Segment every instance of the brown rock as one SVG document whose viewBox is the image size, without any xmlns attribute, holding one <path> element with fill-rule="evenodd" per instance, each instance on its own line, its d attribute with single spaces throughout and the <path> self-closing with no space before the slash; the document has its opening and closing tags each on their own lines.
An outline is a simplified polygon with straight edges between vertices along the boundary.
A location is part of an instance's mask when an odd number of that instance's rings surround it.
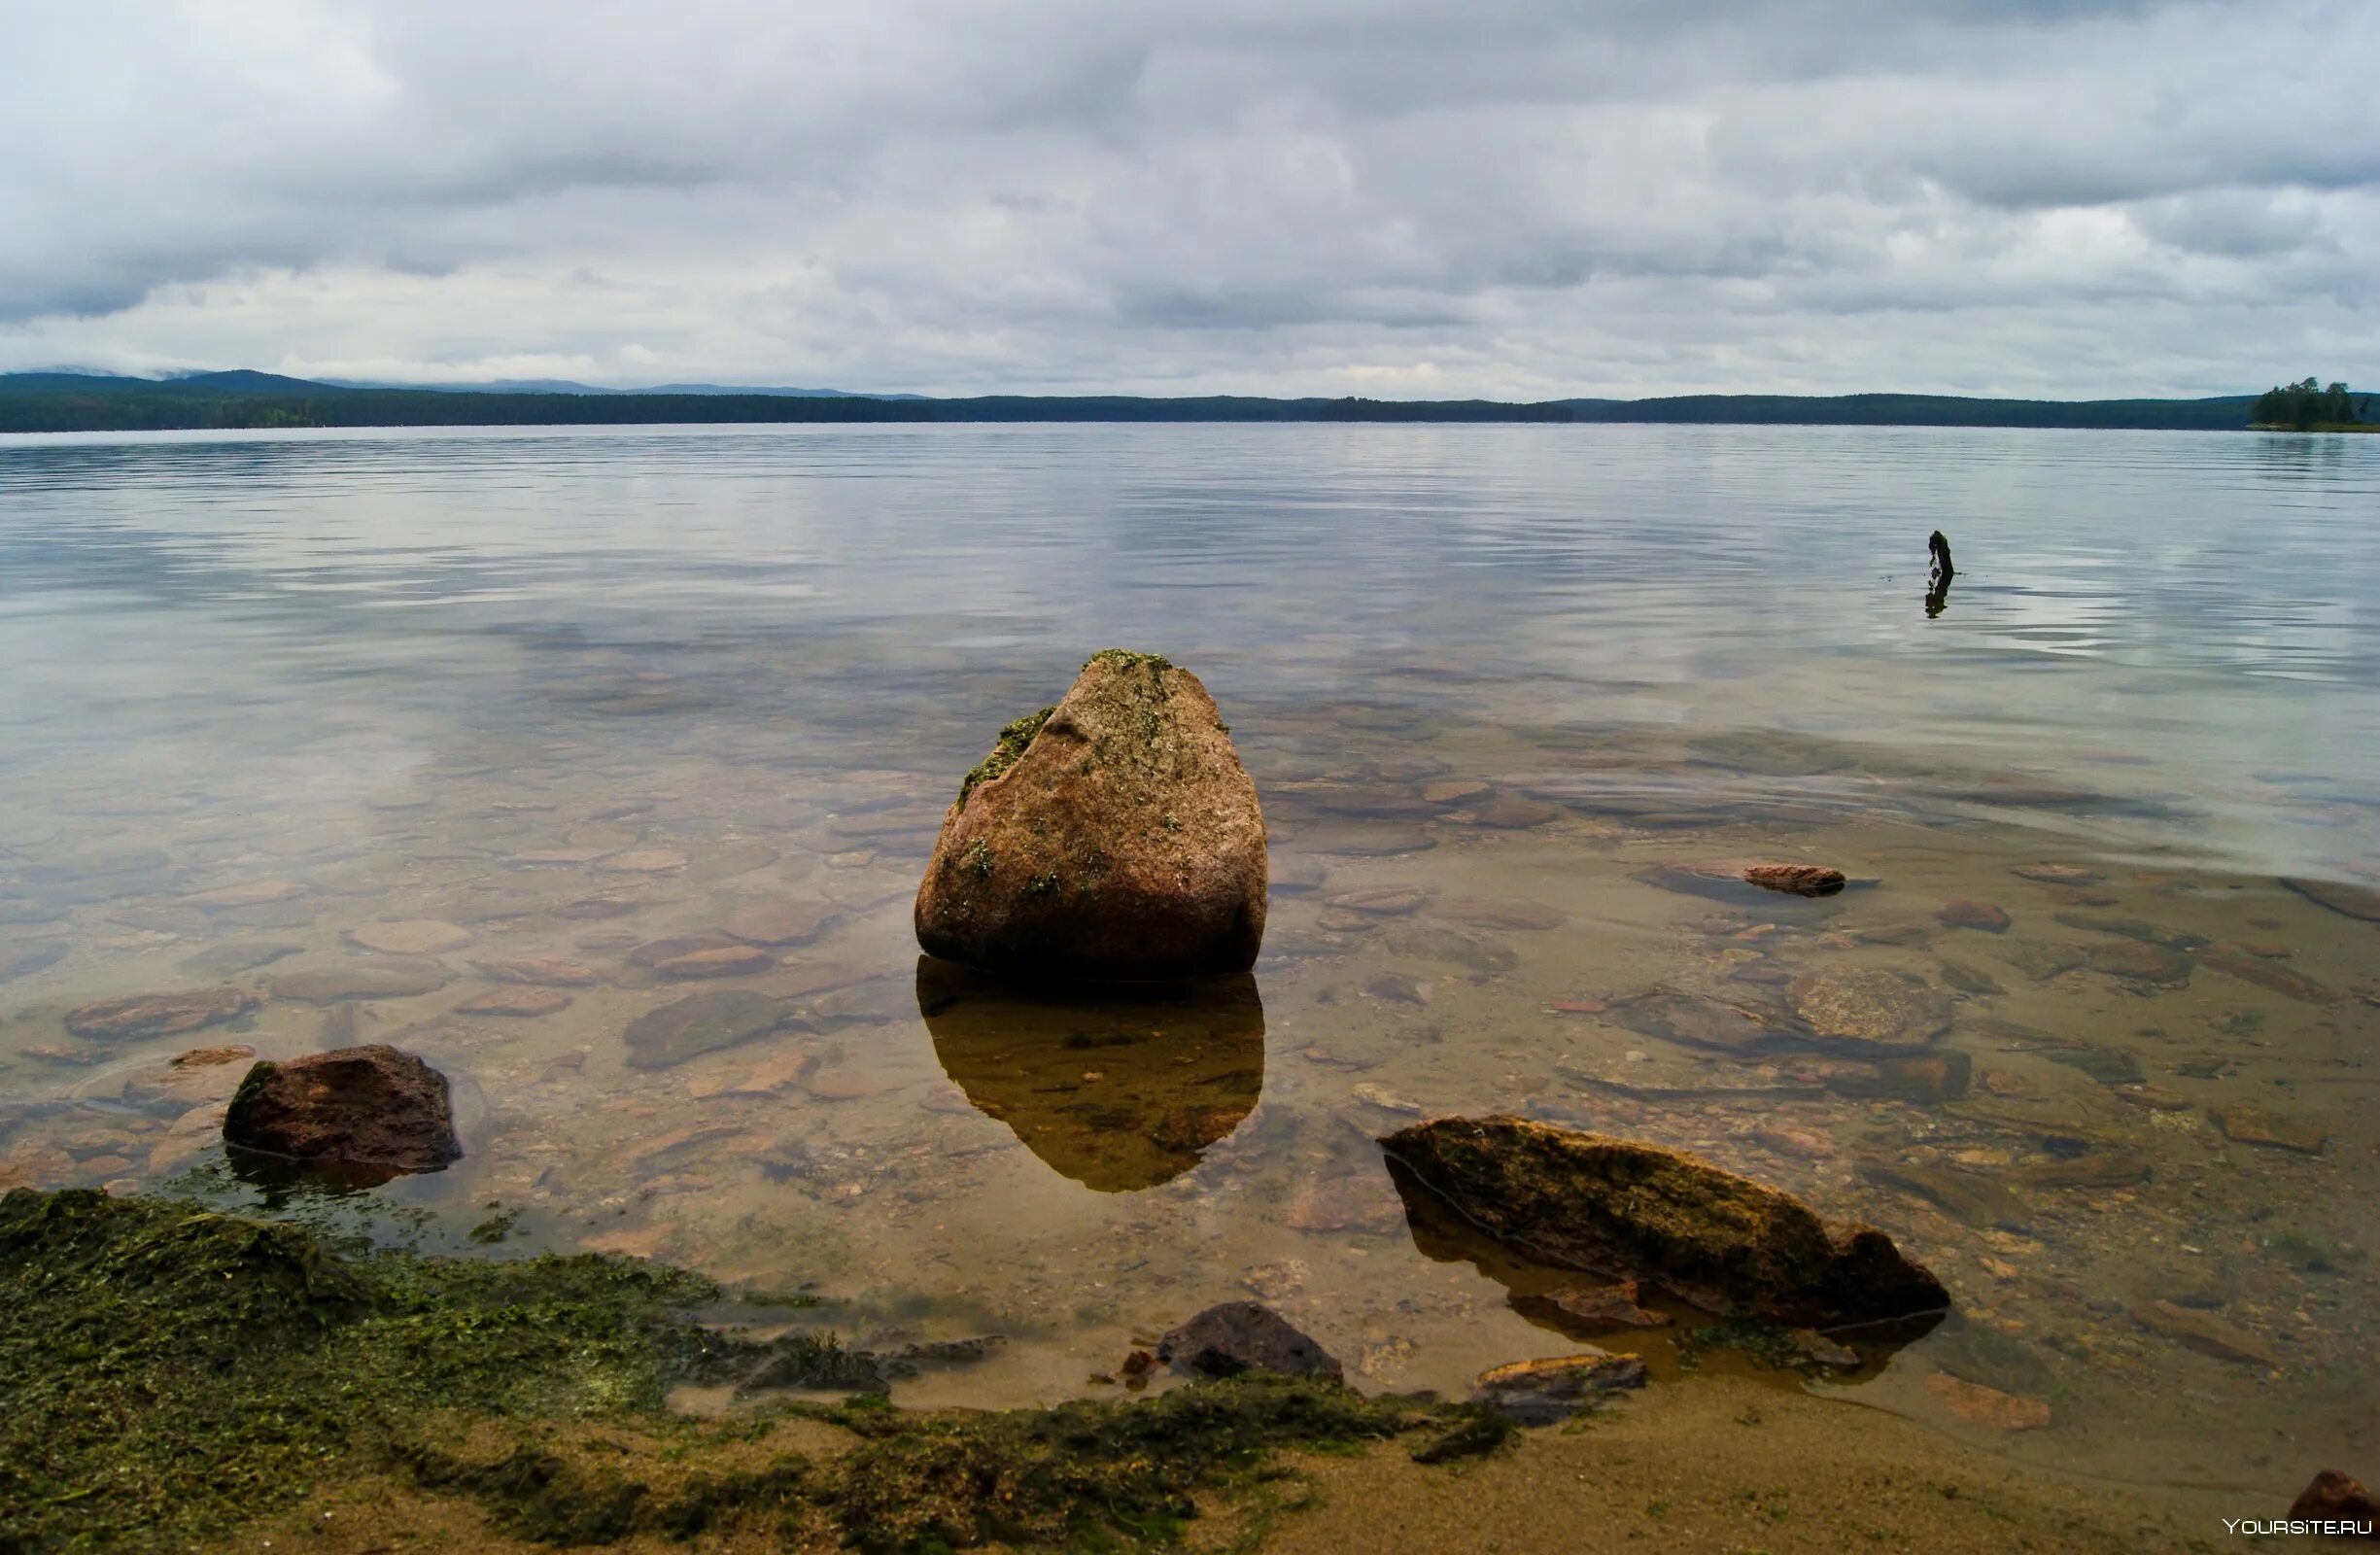
<svg viewBox="0 0 2380 1555">
<path fill-rule="evenodd" d="M 2198 955 L 2199 963 L 2217 972 L 2268 989 L 2304 1003 L 2329 1005 L 2339 1002 L 2339 992 L 2309 978 L 2265 960 L 2208 952 Z"/>
<path fill-rule="evenodd" d="M 574 996 L 559 988 L 519 985 L 510 985 L 486 991 L 457 1006 L 456 1015 L 514 1018 L 536 1018 L 560 1012 L 572 1004 Z"/>
<path fill-rule="evenodd" d="M 2012 919 L 2004 910 L 1992 903 L 1969 899 L 1956 899 L 1945 903 L 1936 915 L 1938 920 L 1948 926 L 1974 929 L 1996 934 L 2004 932 L 2011 926 Z"/>
<path fill-rule="evenodd" d="M 2293 891 L 2333 912 L 2367 921 L 2380 922 L 2380 891 L 2349 883 L 2301 878 L 2283 878 L 2281 883 Z"/>
<path fill-rule="evenodd" d="M 2105 878 L 2101 873 L 2081 866 L 2053 863 L 2040 863 L 2014 867 L 2012 873 L 2035 882 L 2069 886 L 2082 886 L 2101 883 Z"/>
<path fill-rule="evenodd" d="M 776 964 L 776 957 L 769 951 L 752 946 L 735 946 L 700 950 L 662 959 L 654 964 L 653 970 L 663 977 L 681 981 L 742 976 L 768 970 Z"/>
<path fill-rule="evenodd" d="M 1343 892 L 1325 898 L 1325 906 L 1338 911 L 1375 916 L 1392 916 L 1408 915 L 1425 906 L 1429 895 L 1419 887 L 1406 885 L 1383 885 Z"/>
<path fill-rule="evenodd" d="M 1514 1363 L 1482 1372 L 1475 1382 L 1474 1400 L 1524 1425 L 1547 1425 L 1577 1414 L 1610 1392 L 1643 1387 L 1648 1377 L 1645 1364 L 1639 1356 L 1592 1350 L 1576 1355 Z"/>
<path fill-rule="evenodd" d="M 1094 656 L 1056 708 L 1008 726 L 991 755 L 973 772 L 946 816 L 914 906 L 918 943 L 929 954 L 1010 975 L 1135 981 L 1246 971 L 1258 957 L 1266 913 L 1267 850 L 1259 800 L 1210 697 L 1194 674 L 1156 658 L 1109 650 Z"/>
<path fill-rule="evenodd" d="M 1949 1029 L 1951 1019 L 1950 1002 L 1945 993 L 1913 977 L 1872 968 L 1834 968 L 1805 974 L 1788 985 L 1787 997 L 1817 1038 L 1834 1044 L 1872 1050 L 1921 1050 Z"/>
<path fill-rule="evenodd" d="M 1161 1336 L 1156 1357 L 1184 1370 L 1212 1377 L 1227 1377 L 1251 1370 L 1292 1376 L 1320 1375 L 1336 1382 L 1344 1376 L 1341 1363 L 1269 1308 L 1253 1301 L 1234 1301 L 1212 1306 Z"/>
<path fill-rule="evenodd" d="M 314 1054 L 283 1063 L 262 1060 L 249 1069 L 224 1119 L 224 1137 L 227 1145 L 314 1164 L 353 1169 L 366 1178 L 441 1169 L 464 1154 L 455 1133 L 447 1079 L 417 1056 L 382 1044 Z"/>
<path fill-rule="evenodd" d="M 2288 1515 L 2293 1520 L 2360 1523 L 2363 1526 L 2363 1538 L 2374 1538 L 2380 1531 L 2380 1503 L 2363 1484 L 2339 1470 L 2328 1469 L 2318 1472 L 2293 1503 Z"/>
<path fill-rule="evenodd" d="M 597 983 L 597 972 L 581 964 L 559 957 L 531 956 L 526 957 L 479 959 L 471 961 L 473 968 L 494 981 L 509 984 L 560 987 L 587 986 Z"/>
<path fill-rule="evenodd" d="M 2210 1109 L 2209 1116 L 2228 1140 L 2245 1144 L 2283 1149 L 2309 1155 L 2320 1155 L 2327 1142 L 2327 1134 L 2317 1126 L 2294 1121 L 2252 1105 L 2235 1105 Z"/>
<path fill-rule="evenodd" d="M 1771 890 L 1811 897 L 1830 895 L 1842 890 L 1846 882 L 1846 876 L 1840 869 L 1811 864 L 1786 863 L 1782 864 L 1754 864 L 1743 869 L 1743 878 L 1747 882 Z"/>
<path fill-rule="evenodd" d="M 2130 1310 L 2132 1318 L 2142 1326 L 2208 1355 L 2239 1364 L 2275 1367 L 2285 1365 L 2282 1359 L 2260 1339 L 2214 1316 L 2164 1299 L 2138 1304 Z"/>
<path fill-rule="evenodd" d="M 181 1033 L 222 1023 L 258 1008 L 262 1001 L 258 995 L 237 988 L 224 987 L 190 992 L 136 995 L 87 1004 L 69 1010 L 64 1017 L 65 1029 L 75 1036 L 101 1042 L 128 1041 Z"/>
<path fill-rule="evenodd" d="M 369 950 L 391 955 L 431 955 L 462 949 L 472 943 L 473 935 L 464 927 L 439 920 L 420 919 L 365 923 L 349 930 L 345 937 L 349 943 Z"/>
<path fill-rule="evenodd" d="M 2051 1406 L 2044 1401 L 2006 1393 L 1940 1371 L 1929 1374 L 1923 1384 L 1956 1416 L 1971 1423 L 2009 1432 L 2044 1429 L 2052 1423 Z"/>
<path fill-rule="evenodd" d="M 2090 969 L 2121 980 L 2161 986 L 2179 986 L 2188 985 L 2193 960 L 2184 952 L 2142 942 L 2121 941 L 2090 947 L 2087 960 Z"/>
<path fill-rule="evenodd" d="M 1431 804 L 1449 804 L 1487 792 L 1490 784 L 1477 780 L 1449 780 L 1427 784 L 1423 790 L 1423 799 Z"/>
<path fill-rule="evenodd" d="M 1550 1293 L 1546 1298 L 1574 1324 L 1593 1330 L 1613 1330 L 1669 1327 L 1673 1321 L 1669 1315 L 1640 1305 L 1640 1282 L 1631 1280 L 1602 1287 L 1569 1287 Z"/>
<path fill-rule="evenodd" d="M 1707 1310 L 1815 1328 L 1940 1310 L 1949 1298 L 1935 1275 L 1903 1257 L 1887 1235 L 1870 1227 L 1830 1225 L 1796 1198 L 1679 1152 L 1508 1117 L 1439 1119 L 1406 1128 L 1382 1140 L 1391 1159 L 1486 1233 L 1541 1263 L 1660 1284 Z"/>
<path fill-rule="evenodd" d="M 784 947 L 806 944 L 819 937 L 838 916 L 836 909 L 828 903 L 791 900 L 776 900 L 750 904 L 730 914 L 722 926 L 726 935 L 758 946 Z"/>
</svg>

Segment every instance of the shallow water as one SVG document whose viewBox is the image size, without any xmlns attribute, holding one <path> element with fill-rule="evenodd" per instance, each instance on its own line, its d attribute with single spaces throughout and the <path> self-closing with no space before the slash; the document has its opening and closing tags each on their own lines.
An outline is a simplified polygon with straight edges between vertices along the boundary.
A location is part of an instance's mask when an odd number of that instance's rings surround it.
<svg viewBox="0 0 2380 1555">
<path fill-rule="evenodd" d="M 237 1203 L 207 1108 L 243 1065 L 163 1066 L 198 1044 L 287 1055 L 344 1041 L 395 1040 L 455 1077 L 468 1158 L 363 1199 L 454 1246 L 495 1207 L 519 1213 L 500 1250 L 608 1247 L 777 1287 L 811 1281 L 863 1342 L 1005 1335 L 991 1359 L 902 1383 L 905 1400 L 995 1403 L 1069 1396 L 1198 1306 L 1256 1294 L 1318 1335 L 1366 1387 L 1461 1389 L 1483 1366 L 1577 1347 L 1541 1296 L 1563 1283 L 1410 1217 L 1371 1140 L 1421 1114 L 1509 1110 L 1679 1145 L 1890 1230 L 1952 1286 L 1955 1316 L 1821 1389 L 1927 1420 L 1991 1450 L 2145 1481 L 2293 1491 L 2314 1468 L 2373 1450 L 2379 927 L 2281 883 L 2380 880 L 2380 450 L 2358 439 L 1880 430 L 1294 427 L 570 430 L 0 440 L 0 1181 L 189 1186 Z M 1258 975 L 1194 1002 L 1029 1002 L 917 964 L 908 906 L 942 810 L 999 724 L 1054 699 L 1091 649 L 1161 650 L 1197 671 L 1221 703 L 1267 807 L 1277 889 Z M 273 995 L 228 1023 L 109 1044 L 66 1033 L 63 1013 L 90 999 L 230 985 Z M 631 1024 L 689 992 L 733 987 L 782 997 L 783 1027 L 705 1052 L 630 1051 Z M 1947 1022 L 1934 1081 L 1879 1067 L 1872 1046 L 1812 1031 L 1846 994 L 1860 1021 Z M 1815 903 L 1716 881 L 1694 867 L 1754 857 L 1838 864 L 1854 888 Z M 677 980 L 740 908 L 796 902 L 740 976 Z M 416 918 L 458 925 L 468 946 L 383 957 L 347 940 Z M 1936 1373 L 2049 1405 L 2047 1428 L 2005 1432 Z M 1925 534 L 1946 530 L 1961 570 L 1942 614 L 1925 612 Z M 491 979 L 477 964 L 531 956 L 575 963 L 552 991 Z M 1670 1330 L 1641 1347 L 1663 1386 L 1687 1386 Z M 2301 1148 L 2251 1143 L 2245 1104 Z M 538 1015 L 459 1010 L 503 988 Z"/>
</svg>

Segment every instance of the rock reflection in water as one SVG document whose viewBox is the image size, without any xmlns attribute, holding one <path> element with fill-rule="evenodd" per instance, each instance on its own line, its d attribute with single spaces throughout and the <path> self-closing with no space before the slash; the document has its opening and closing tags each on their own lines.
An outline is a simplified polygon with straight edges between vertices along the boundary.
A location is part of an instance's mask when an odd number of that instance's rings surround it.
<svg viewBox="0 0 2380 1555">
<path fill-rule="evenodd" d="M 1209 1147 L 1232 1133 L 1259 1100 L 1264 1069 L 1264 1019 L 1256 980 L 1248 975 L 1148 988 L 1102 987 L 1076 995 L 1018 989 L 951 963 L 920 956 L 916 977 L 919 1009 L 944 1070 L 982 1113 L 1007 1124 L 1032 1153 L 1063 1176 L 1105 1193 L 1156 1188 L 1191 1168 Z"/>
</svg>

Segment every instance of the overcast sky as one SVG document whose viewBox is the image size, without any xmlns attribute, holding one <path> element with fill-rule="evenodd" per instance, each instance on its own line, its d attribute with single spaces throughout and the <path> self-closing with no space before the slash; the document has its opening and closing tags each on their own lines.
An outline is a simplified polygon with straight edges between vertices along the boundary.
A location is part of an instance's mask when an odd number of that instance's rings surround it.
<svg viewBox="0 0 2380 1555">
<path fill-rule="evenodd" d="M 498 0 L 7 0 L 0 95 L 0 369 L 71 364 L 129 371 L 242 365 L 305 375 L 426 381 L 555 376 L 616 385 L 696 380 L 929 392 L 1349 393 L 1422 397 L 1879 389 L 2058 396 L 2231 393 L 2312 372 L 2380 388 L 2380 5 L 2373 0 L 699 0 L 535 5 Z"/>
</svg>

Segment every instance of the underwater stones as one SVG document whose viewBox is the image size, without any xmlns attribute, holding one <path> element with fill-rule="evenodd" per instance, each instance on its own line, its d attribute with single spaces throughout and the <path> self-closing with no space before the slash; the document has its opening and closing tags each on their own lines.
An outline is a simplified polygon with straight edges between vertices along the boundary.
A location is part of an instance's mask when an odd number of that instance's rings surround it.
<svg viewBox="0 0 2380 1555">
<path fill-rule="evenodd" d="M 1093 656 L 1055 708 L 1009 726 L 946 814 L 914 904 L 915 934 L 926 952 L 991 972 L 1026 978 L 1147 981 L 1247 971 L 1259 955 L 1266 914 L 1267 847 L 1259 800 L 1210 697 L 1195 675 L 1159 658 L 1109 650 Z"/>
<path fill-rule="evenodd" d="M 308 887 L 301 882 L 291 881 L 266 881 L 192 893 L 179 898 L 172 905 L 210 913 L 232 911 L 292 901 L 306 894 Z"/>
<path fill-rule="evenodd" d="M 2022 1202 L 1992 1177 L 1952 1167 L 1937 1167 L 1871 1158 L 1858 1162 L 1859 1176 L 1873 1183 L 1926 1200 L 1965 1225 L 1981 1228 L 2025 1229 L 2030 1221 Z"/>
<path fill-rule="evenodd" d="M 687 855 L 679 851 L 663 848 L 645 848 L 617 853 L 602 859 L 596 866 L 603 873 L 650 875 L 668 873 L 683 869 L 688 861 Z"/>
<path fill-rule="evenodd" d="M 1644 1387 L 1648 1375 L 1645 1363 L 1639 1356 L 1592 1350 L 1569 1356 L 1514 1363 L 1490 1369 L 1475 1379 L 1473 1400 L 1522 1425 L 1548 1425 L 1592 1408 L 1606 1394 Z"/>
<path fill-rule="evenodd" d="M 1449 805 L 1488 792 L 1491 785 L 1484 781 L 1473 779 L 1448 779 L 1426 784 L 1422 791 L 1424 800 L 1432 805 Z"/>
<path fill-rule="evenodd" d="M 1161 1336 L 1156 1357 L 1183 1371 L 1219 1379 L 1256 1370 L 1290 1376 L 1322 1376 L 1335 1382 L 1343 1380 L 1343 1366 L 1322 1347 L 1268 1307 L 1254 1301 L 1233 1301 L 1211 1306 Z"/>
<path fill-rule="evenodd" d="M 2063 911 L 2053 915 L 2056 921 L 2065 926 L 2087 932 L 2134 940 L 2175 950 L 2190 951 L 2205 947 L 2209 942 L 2205 937 L 2194 933 L 2120 916 L 2079 911 Z"/>
<path fill-rule="evenodd" d="M 1966 1052 L 1952 1049 L 1887 1058 L 1869 1066 L 1842 1064 L 1829 1067 L 1824 1078 L 1827 1088 L 1838 1094 L 1862 1099 L 1890 1099 L 1929 1105 L 1955 1100 L 1967 1094 L 1973 1076 L 1973 1059 Z"/>
<path fill-rule="evenodd" d="M 2013 1180 L 2028 1188 L 2051 1189 L 2106 1190 L 2136 1186 L 2149 1180 L 2152 1174 L 2147 1158 L 2129 1150 L 2093 1151 L 2083 1155 L 2016 1167 L 2007 1174 Z"/>
<path fill-rule="evenodd" d="M 26 946 L 0 946 L 0 985 L 42 971 L 61 961 L 68 954 L 68 947 L 63 941 Z"/>
<path fill-rule="evenodd" d="M 348 962 L 332 968 L 274 976 L 270 981 L 273 997 L 306 1003 L 325 1004 L 414 996 L 435 991 L 453 982 L 455 974 L 439 962 L 423 958 L 408 958 L 374 962 Z"/>
<path fill-rule="evenodd" d="M 2105 878 L 2101 873 L 2085 867 L 2069 864 L 2045 862 L 2013 867 L 2012 873 L 2023 879 L 2039 883 L 2072 887 L 2087 886 L 2103 882 Z"/>
<path fill-rule="evenodd" d="M 628 1050 L 627 1065 L 637 1069 L 659 1069 L 797 1023 L 801 1015 L 791 1000 L 751 989 L 713 989 L 695 993 L 661 1006 L 635 1019 L 622 1034 Z"/>
<path fill-rule="evenodd" d="M 1943 981 L 1954 990 L 1980 996 L 2003 995 L 2007 990 L 1985 971 L 1968 964 L 1944 958 L 1939 964 Z"/>
<path fill-rule="evenodd" d="M 1466 808 L 1470 824 L 1484 828 L 1501 830 L 1524 830 L 1546 824 L 1561 817 L 1564 812 L 1556 807 L 1517 795 L 1500 793 Z"/>
<path fill-rule="evenodd" d="M 680 981 L 744 976 L 768 970 L 776 964 L 776 957 L 769 951 L 752 946 L 737 945 L 695 950 L 661 959 L 653 964 L 652 970 L 664 978 Z"/>
<path fill-rule="evenodd" d="M 71 1035 L 98 1042 L 122 1042 L 182 1033 L 223 1023 L 254 1010 L 263 1002 L 258 995 L 238 988 L 224 987 L 188 992 L 134 995 L 86 1004 L 65 1012 L 64 1026 Z"/>
<path fill-rule="evenodd" d="M 348 930 L 345 937 L 349 944 L 382 954 L 405 956 L 433 955 L 465 948 L 474 941 L 471 932 L 458 925 L 431 918 L 364 923 Z"/>
<path fill-rule="evenodd" d="M 1973 929 L 1995 934 L 2005 932 L 2011 925 L 2012 919 L 2005 910 L 1992 903 L 1970 899 L 1954 899 L 1944 904 L 1935 915 L 1938 921 L 1949 927 Z"/>
<path fill-rule="evenodd" d="M 2250 1105 L 2234 1105 L 2210 1109 L 2209 1116 L 2228 1141 L 2284 1150 L 2308 1155 L 2321 1155 L 2328 1137 L 2321 1128 Z"/>
<path fill-rule="evenodd" d="M 1592 1287 L 1581 1286 L 1566 1287 L 1547 1294 L 1546 1298 L 1571 1325 L 1597 1330 L 1610 1330 L 1666 1327 L 1673 1321 L 1669 1315 L 1640 1305 L 1640 1282 L 1630 1280 L 1610 1285 Z"/>
<path fill-rule="evenodd" d="M 1751 1052 L 1788 1035 L 1751 1010 L 1690 994 L 1660 993 L 1630 1001 L 1617 1012 L 1620 1023 L 1631 1031 L 1692 1046 L 1738 1054 Z"/>
<path fill-rule="evenodd" d="M 2084 953 L 2071 946 L 2060 943 L 2020 939 L 2009 943 L 1997 952 L 2013 966 L 2036 982 L 2049 981 L 2084 964 Z"/>
<path fill-rule="evenodd" d="M 2328 1005 L 2338 1003 L 2341 995 L 2337 991 L 2268 960 L 2209 952 L 2198 955 L 2197 963 L 2223 975 L 2258 985 L 2303 1003 Z"/>
<path fill-rule="evenodd" d="M 475 970 L 494 981 L 507 984 L 558 987 L 589 986 L 597 983 L 597 973 L 592 969 L 565 958 L 546 956 L 475 959 L 470 963 Z"/>
<path fill-rule="evenodd" d="M 2129 940 L 2094 946 L 2086 953 L 2088 969 L 2123 982 L 2158 986 L 2180 986 L 2188 985 L 2193 964 L 2190 955 L 2156 945 Z"/>
<path fill-rule="evenodd" d="M 1380 1141 L 1394 1163 L 1492 1238 L 1541 1263 L 1658 1285 L 1707 1310 L 1814 1328 L 1939 1311 L 1949 1298 L 1936 1276 L 1904 1257 L 1884 1233 L 1870 1227 L 1832 1225 L 1791 1195 L 1719 1168 L 1683 1152 L 1509 1117 L 1438 1119 L 1410 1126 Z"/>
<path fill-rule="evenodd" d="M 463 1157 L 455 1131 L 447 1078 L 415 1055 L 384 1044 L 322 1052 L 283 1062 L 259 1061 L 249 1070 L 231 1100 L 223 1124 L 225 1145 L 316 1165 L 360 1169 L 368 1174 L 436 1171 Z"/>
<path fill-rule="evenodd" d="M 256 1049 L 243 1043 L 189 1050 L 164 1062 L 137 1071 L 126 1079 L 121 1098 L 126 1105 L 149 1111 L 178 1114 L 197 1105 L 226 1102 L 237 1087 L 245 1070 L 236 1066 L 256 1057 Z"/>
<path fill-rule="evenodd" d="M 519 985 L 506 985 L 479 994 L 455 1007 L 455 1015 L 507 1018 L 536 1018 L 560 1012 L 573 1004 L 572 995 L 559 988 Z"/>
<path fill-rule="evenodd" d="M 2011 1394 L 1938 1370 L 1925 1376 L 1924 1386 L 1952 1414 L 1968 1423 L 2013 1433 L 2046 1428 L 2052 1421 L 2052 1407 L 2042 1400 Z"/>
<path fill-rule="evenodd" d="M 180 963 L 181 970 L 199 976 L 225 977 L 264 966 L 300 952 L 304 948 L 296 943 L 256 940 L 225 942 L 195 953 Z"/>
<path fill-rule="evenodd" d="M 1811 972 L 1795 979 L 1787 987 L 1787 999 L 1817 1039 L 1834 1045 L 1870 1050 L 1914 1050 L 1924 1048 L 1949 1028 L 1951 1013 L 1949 995 L 1913 976 L 1871 968 L 1835 968 Z"/>
<path fill-rule="evenodd" d="M 1847 880 L 1843 871 L 1825 866 L 1801 863 L 1748 865 L 1742 873 L 1745 882 L 1767 889 L 1790 894 L 1813 897 L 1831 895 L 1844 889 Z"/>
<path fill-rule="evenodd" d="M 781 899 L 749 904 L 733 911 L 722 923 L 723 933 L 751 945 L 778 948 L 804 945 L 819 937 L 838 917 L 838 910 L 829 903 Z"/>
<path fill-rule="evenodd" d="M 1382 885 L 1338 893 L 1325 898 L 1325 906 L 1335 911 L 1372 916 L 1397 916 L 1413 914 L 1428 902 L 1428 894 L 1419 887 L 1406 885 Z"/>
<path fill-rule="evenodd" d="M 2281 883 L 2292 891 L 2330 911 L 2366 921 L 2380 922 L 2380 890 L 2343 882 L 2303 878 L 2281 878 Z"/>
</svg>

